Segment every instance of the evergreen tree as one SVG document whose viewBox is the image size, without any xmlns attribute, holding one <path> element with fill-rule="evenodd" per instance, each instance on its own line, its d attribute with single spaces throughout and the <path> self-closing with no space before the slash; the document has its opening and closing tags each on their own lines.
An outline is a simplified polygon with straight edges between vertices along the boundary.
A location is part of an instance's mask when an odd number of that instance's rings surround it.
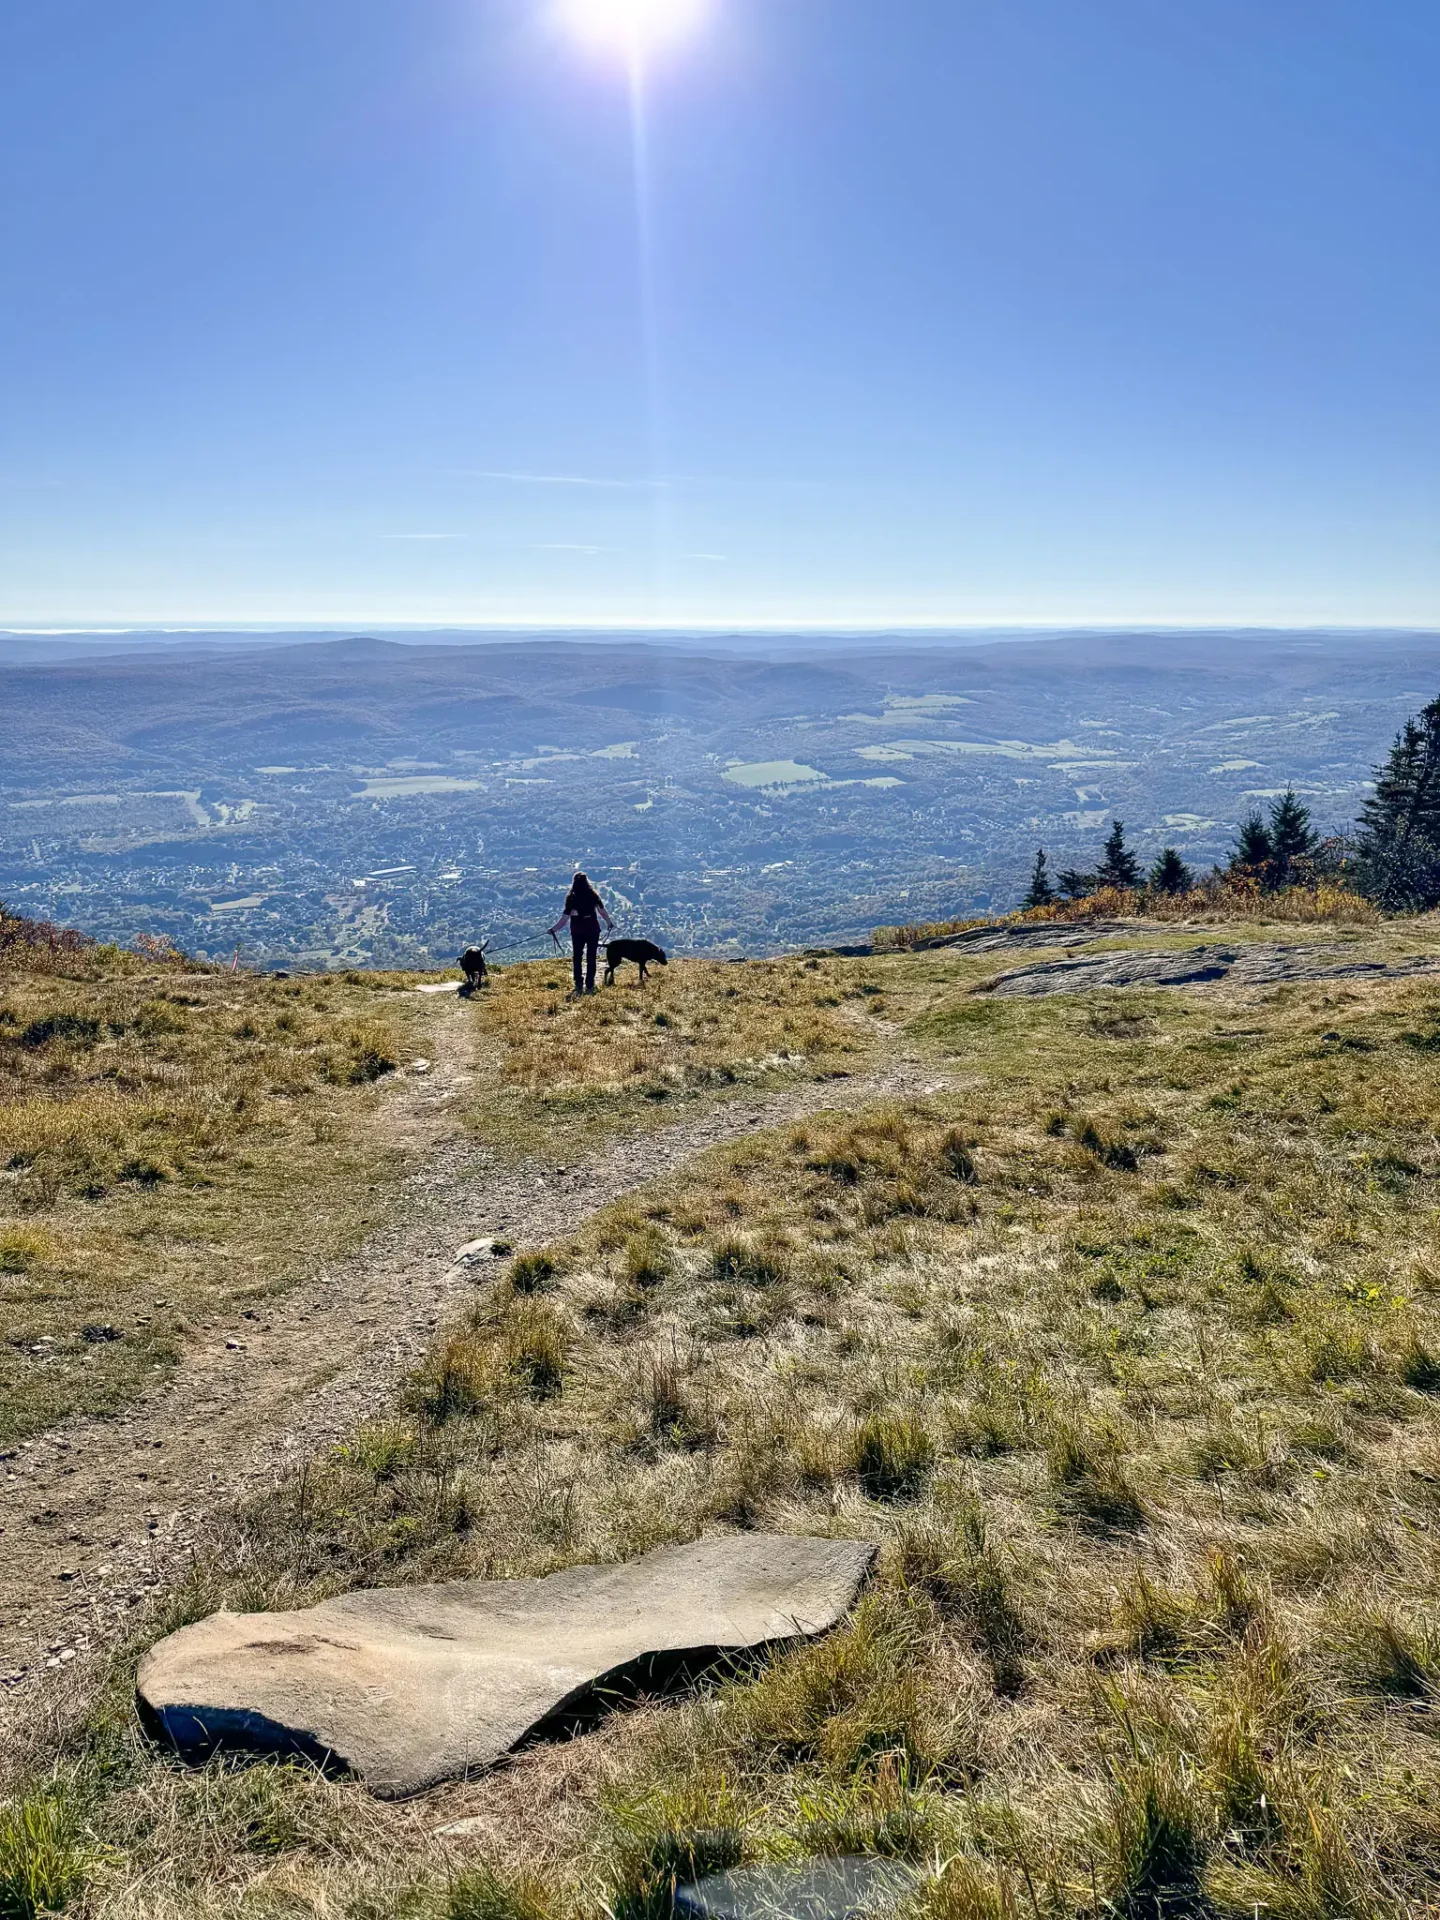
<svg viewBox="0 0 1440 1920">
<path fill-rule="evenodd" d="M 1071 869 L 1061 870 L 1058 876 L 1058 883 L 1061 894 L 1067 900 L 1077 900 L 1087 897 L 1097 891 L 1102 882 L 1097 874 Z"/>
<path fill-rule="evenodd" d="M 1374 795 L 1362 807 L 1357 861 L 1362 885 L 1381 905 L 1393 911 L 1427 910 L 1440 903 L 1440 699 L 1434 700 L 1400 730 L 1384 766 L 1376 770 Z"/>
<path fill-rule="evenodd" d="M 1112 830 L 1105 844 L 1097 877 L 1101 885 L 1124 890 L 1136 888 L 1140 883 L 1140 869 L 1138 860 L 1125 845 L 1123 822 L 1117 818 L 1112 820 Z"/>
<path fill-rule="evenodd" d="M 1300 802 L 1292 787 L 1272 806 L 1268 831 L 1272 871 L 1272 885 L 1285 886 L 1292 878 L 1295 862 L 1312 858 L 1320 845 L 1320 838 L 1312 829 L 1309 809 Z"/>
<path fill-rule="evenodd" d="M 1274 853 L 1269 831 L 1258 808 L 1241 821 L 1234 852 L 1230 862 L 1230 872 L 1244 875 L 1253 875 L 1268 884 L 1273 867 Z"/>
<path fill-rule="evenodd" d="M 1037 853 L 1028 891 L 1023 902 L 1023 909 L 1029 909 L 1049 906 L 1054 902 L 1055 894 L 1048 875 L 1045 849 L 1039 848 Z"/>
<path fill-rule="evenodd" d="M 1189 892 L 1195 883 L 1191 871 L 1174 848 L 1166 847 L 1161 853 L 1150 870 L 1147 880 L 1148 887 L 1155 892 L 1172 895 Z"/>
</svg>

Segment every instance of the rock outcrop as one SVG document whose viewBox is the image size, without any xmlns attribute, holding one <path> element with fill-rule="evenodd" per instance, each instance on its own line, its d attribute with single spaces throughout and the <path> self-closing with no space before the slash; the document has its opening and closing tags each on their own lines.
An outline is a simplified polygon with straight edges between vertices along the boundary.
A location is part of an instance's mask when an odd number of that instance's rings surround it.
<svg viewBox="0 0 1440 1920">
<path fill-rule="evenodd" d="M 143 1660 L 136 1687 L 146 1724 L 184 1753 L 199 1757 L 219 1747 L 302 1754 L 350 1768 L 380 1797 L 399 1798 L 491 1766 L 535 1730 L 608 1686 L 655 1684 L 676 1668 L 824 1632 L 844 1617 L 874 1559 L 874 1546 L 850 1541 L 738 1534 L 655 1551 L 623 1565 L 581 1565 L 540 1579 L 462 1582 L 355 1592 L 288 1614 L 215 1614 L 164 1639 Z"/>
<path fill-rule="evenodd" d="M 1202 945 L 1183 950 L 1140 950 L 1038 963 L 1005 973 L 975 988 L 974 992 L 1004 997 L 1037 997 L 1060 993 L 1072 994 L 1102 989 L 1193 986 L 1223 981 L 1230 985 L 1254 987 L 1291 982 L 1370 978 L 1401 978 L 1440 971 L 1440 956 L 1418 955 L 1392 962 L 1336 959 L 1336 949 L 1316 945 L 1259 943 L 1251 945 Z"/>
</svg>

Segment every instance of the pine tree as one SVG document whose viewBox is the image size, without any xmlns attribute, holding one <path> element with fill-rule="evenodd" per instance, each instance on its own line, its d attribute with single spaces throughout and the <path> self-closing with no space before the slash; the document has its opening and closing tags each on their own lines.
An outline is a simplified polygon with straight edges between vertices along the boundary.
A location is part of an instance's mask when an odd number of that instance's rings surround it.
<svg viewBox="0 0 1440 1920">
<path fill-rule="evenodd" d="M 1155 892 L 1172 895 L 1189 892 L 1194 884 L 1193 874 L 1174 848 L 1166 847 L 1161 853 L 1150 870 L 1147 880 L 1148 887 Z"/>
<path fill-rule="evenodd" d="M 1059 893 L 1067 900 L 1073 901 L 1085 898 L 1097 891 L 1101 883 L 1098 874 L 1071 869 L 1064 869 L 1058 874 Z"/>
<path fill-rule="evenodd" d="M 1284 886 L 1290 882 L 1296 861 L 1311 859 L 1320 845 L 1320 838 L 1312 829 L 1309 809 L 1300 802 L 1292 787 L 1272 806 L 1268 831 L 1273 885 Z"/>
<path fill-rule="evenodd" d="M 1101 885 L 1124 890 L 1136 888 L 1140 882 L 1140 869 L 1138 860 L 1125 846 L 1123 823 L 1117 818 L 1112 820 L 1112 830 L 1105 844 L 1097 877 Z"/>
<path fill-rule="evenodd" d="M 1230 863 L 1230 872 L 1258 878 L 1268 885 L 1273 868 L 1274 852 L 1269 831 L 1259 810 L 1255 810 L 1241 822 L 1234 851 Z"/>
<path fill-rule="evenodd" d="M 1380 904 L 1393 911 L 1426 910 L 1440 903 L 1440 699 L 1434 700 L 1400 730 L 1384 766 L 1376 770 L 1374 795 L 1362 807 L 1357 861 L 1362 885 Z"/>
<path fill-rule="evenodd" d="M 1055 894 L 1048 875 L 1045 849 L 1039 848 L 1037 853 L 1028 891 L 1023 902 L 1023 910 L 1049 906 L 1054 902 Z"/>
</svg>

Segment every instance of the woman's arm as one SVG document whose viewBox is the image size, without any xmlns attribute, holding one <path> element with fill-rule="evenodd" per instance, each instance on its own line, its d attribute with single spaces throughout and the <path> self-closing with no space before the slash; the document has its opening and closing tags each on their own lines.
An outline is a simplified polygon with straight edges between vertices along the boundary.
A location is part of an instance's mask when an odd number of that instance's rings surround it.
<svg viewBox="0 0 1440 1920">
<path fill-rule="evenodd" d="M 613 923 L 603 903 L 597 896 L 596 905 L 598 916 L 603 922 L 607 930 L 613 930 Z"/>
<path fill-rule="evenodd" d="M 559 933 L 567 926 L 572 916 L 567 910 L 549 931 L 552 938 L 558 937 Z"/>
</svg>

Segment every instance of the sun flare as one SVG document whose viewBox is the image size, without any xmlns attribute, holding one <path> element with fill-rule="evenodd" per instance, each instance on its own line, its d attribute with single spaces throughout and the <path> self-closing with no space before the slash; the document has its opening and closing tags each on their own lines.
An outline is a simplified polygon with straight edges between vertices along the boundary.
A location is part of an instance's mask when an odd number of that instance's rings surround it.
<svg viewBox="0 0 1440 1920">
<path fill-rule="evenodd" d="M 569 25 L 579 36 L 591 42 L 635 57 L 684 37 L 698 26 L 706 7 L 706 0 L 566 0 L 565 12 Z"/>
</svg>

